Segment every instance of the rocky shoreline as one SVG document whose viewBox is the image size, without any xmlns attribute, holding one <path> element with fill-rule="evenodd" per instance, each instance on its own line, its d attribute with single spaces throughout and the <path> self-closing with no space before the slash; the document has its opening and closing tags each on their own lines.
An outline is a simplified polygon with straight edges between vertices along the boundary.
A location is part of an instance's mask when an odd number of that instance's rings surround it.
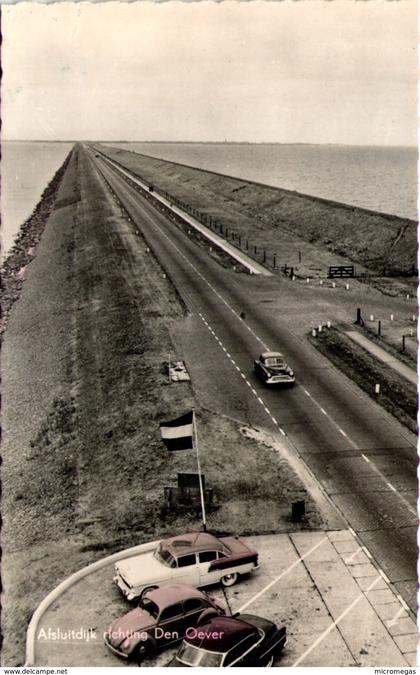
<svg viewBox="0 0 420 675">
<path fill-rule="evenodd" d="M 26 267 L 33 259 L 36 254 L 36 248 L 41 238 L 54 205 L 60 185 L 71 157 L 73 150 L 71 150 L 63 163 L 44 190 L 39 201 L 31 215 L 21 226 L 12 249 L 5 259 L 1 267 L 2 286 L 1 291 L 1 303 L 0 336 L 4 333 L 12 306 L 19 298 L 26 275 Z"/>
</svg>

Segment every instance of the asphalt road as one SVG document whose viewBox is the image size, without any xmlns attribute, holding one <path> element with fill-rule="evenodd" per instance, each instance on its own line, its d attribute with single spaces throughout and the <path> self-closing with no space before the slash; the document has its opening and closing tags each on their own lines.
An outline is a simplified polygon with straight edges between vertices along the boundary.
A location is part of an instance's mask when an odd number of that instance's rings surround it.
<svg viewBox="0 0 420 675">
<path fill-rule="evenodd" d="M 100 169 L 184 300 L 196 325 L 194 341 L 180 329 L 178 339 L 186 350 L 184 356 L 201 400 L 212 409 L 222 411 L 249 424 L 262 426 L 287 438 L 368 549 L 379 566 L 412 609 L 416 611 L 417 513 L 416 445 L 410 433 L 353 385 L 309 344 L 294 333 L 288 321 L 270 312 L 269 297 L 274 292 L 287 293 L 290 285 L 278 278 L 259 278 L 224 269 L 177 227 L 103 160 L 92 155 L 92 159 Z M 253 359 L 266 349 L 282 350 L 297 375 L 297 385 L 292 389 L 279 391 L 266 388 L 253 375 Z M 214 368 L 204 368 L 203 364 L 214 363 Z M 206 359 L 199 358 L 202 352 L 206 353 Z M 300 293 L 295 285 L 292 293 Z"/>
</svg>

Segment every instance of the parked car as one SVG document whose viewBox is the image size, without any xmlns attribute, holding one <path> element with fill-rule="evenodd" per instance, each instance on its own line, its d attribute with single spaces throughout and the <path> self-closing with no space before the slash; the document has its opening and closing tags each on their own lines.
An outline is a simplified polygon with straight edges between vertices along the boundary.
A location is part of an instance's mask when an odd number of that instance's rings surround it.
<svg viewBox="0 0 420 675">
<path fill-rule="evenodd" d="M 244 574 L 252 572 L 258 568 L 258 553 L 238 537 L 228 536 L 219 538 L 207 532 L 199 532 L 180 535 L 161 541 L 154 551 L 147 551 L 116 563 L 114 581 L 128 600 L 135 600 L 147 589 L 175 583 L 191 584 L 196 587 L 203 587 L 221 582 L 223 586 L 232 586 Z"/>
<path fill-rule="evenodd" d="M 188 631 L 194 629 L 201 623 L 205 623 L 211 618 L 225 613 L 225 607 L 216 599 L 211 597 L 206 593 L 188 585 L 176 584 L 157 589 L 151 590 L 144 594 L 138 606 L 112 623 L 105 634 L 105 643 L 113 652 L 122 657 L 138 661 L 182 640 Z"/>
<path fill-rule="evenodd" d="M 278 385 L 293 386 L 295 382 L 295 379 L 293 371 L 286 363 L 283 355 L 279 352 L 264 352 L 259 357 L 259 359 L 254 361 L 254 370 L 258 377 L 267 385 Z"/>
<path fill-rule="evenodd" d="M 177 653 L 167 666 L 184 667 L 257 667 L 262 666 L 269 667 L 273 664 L 274 658 L 281 653 L 287 641 L 285 627 L 278 628 L 271 620 L 248 614 L 240 614 L 233 617 L 223 616 L 216 617 L 188 632 Z"/>
</svg>

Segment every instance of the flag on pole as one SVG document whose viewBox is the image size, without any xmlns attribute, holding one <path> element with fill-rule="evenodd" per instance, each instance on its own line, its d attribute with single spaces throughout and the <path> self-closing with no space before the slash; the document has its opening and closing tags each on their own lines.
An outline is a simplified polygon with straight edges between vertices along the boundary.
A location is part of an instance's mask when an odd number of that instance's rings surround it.
<svg viewBox="0 0 420 675">
<path fill-rule="evenodd" d="M 160 430 L 162 439 L 168 450 L 173 451 L 191 449 L 193 448 L 193 410 L 180 417 L 172 421 L 164 422 L 160 424 Z"/>
</svg>

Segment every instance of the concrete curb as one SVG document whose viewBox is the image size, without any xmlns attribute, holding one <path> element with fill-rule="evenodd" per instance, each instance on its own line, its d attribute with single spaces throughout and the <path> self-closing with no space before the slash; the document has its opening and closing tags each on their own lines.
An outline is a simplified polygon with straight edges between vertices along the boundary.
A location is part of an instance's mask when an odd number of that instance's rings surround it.
<svg viewBox="0 0 420 675">
<path fill-rule="evenodd" d="M 91 573 L 108 565 L 113 562 L 132 557 L 138 554 L 152 550 L 156 547 L 160 540 L 158 540 L 126 549 L 110 555 L 84 567 L 65 579 L 48 594 L 41 602 L 34 612 L 28 626 L 26 639 L 25 666 L 34 666 L 35 656 L 35 636 L 37 627 L 42 616 L 51 604 L 63 593 L 78 581 Z"/>
</svg>

